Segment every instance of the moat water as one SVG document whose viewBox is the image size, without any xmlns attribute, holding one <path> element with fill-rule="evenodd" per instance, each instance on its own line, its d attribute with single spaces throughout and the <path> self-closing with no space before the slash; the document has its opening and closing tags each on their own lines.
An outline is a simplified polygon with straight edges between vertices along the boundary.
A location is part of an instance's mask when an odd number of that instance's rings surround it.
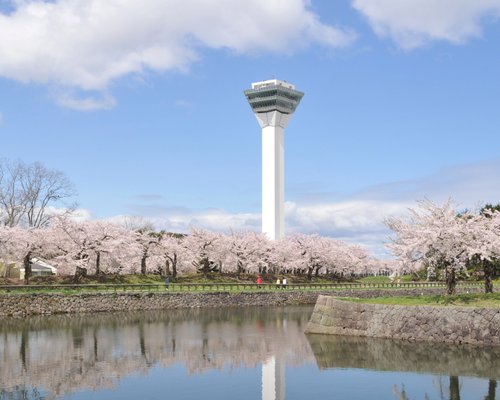
<svg viewBox="0 0 500 400">
<path fill-rule="evenodd" d="M 474 400 L 500 400 L 500 349 L 345 337 L 303 334 L 313 307 L 271 307 L 267 308 L 243 308 L 206 309 L 41 317 L 22 319 L 0 318 L 0 399 L 18 400 L 51 399 L 227 399 L 235 400 L 258 399 L 266 400 L 317 399 Z"/>
</svg>

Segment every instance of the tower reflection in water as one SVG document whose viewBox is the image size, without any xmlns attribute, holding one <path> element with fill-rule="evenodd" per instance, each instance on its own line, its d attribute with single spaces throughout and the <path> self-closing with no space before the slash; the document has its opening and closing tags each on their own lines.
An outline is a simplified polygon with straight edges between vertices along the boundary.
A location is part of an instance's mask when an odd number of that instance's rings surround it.
<svg viewBox="0 0 500 400">
<path fill-rule="evenodd" d="M 283 307 L 276 308 L 193 310 L 44 317 L 23 320 L 11 319 L 0 320 L 0 400 L 76 398 L 108 399 L 112 390 L 114 398 L 141 398 L 146 393 L 148 398 L 203 398 L 248 400 L 257 398 L 282 400 L 292 395 L 296 398 L 345 398 L 356 399 L 377 398 L 400 399 L 404 391 L 408 398 L 418 400 L 429 394 L 429 399 L 453 397 L 436 397 L 432 381 L 438 378 L 454 398 L 494 400 L 498 389 L 496 381 L 500 375 L 500 348 L 486 348 L 319 335 L 304 336 L 304 331 L 311 313 L 312 307 Z M 369 392 L 365 385 L 351 383 L 354 376 L 377 382 L 379 392 Z M 474 395 L 466 395 L 471 378 L 478 387 Z M 129 392 L 137 387 L 136 397 Z"/>
<path fill-rule="evenodd" d="M 285 400 L 285 364 L 274 356 L 271 356 L 262 365 L 262 400 Z"/>
</svg>

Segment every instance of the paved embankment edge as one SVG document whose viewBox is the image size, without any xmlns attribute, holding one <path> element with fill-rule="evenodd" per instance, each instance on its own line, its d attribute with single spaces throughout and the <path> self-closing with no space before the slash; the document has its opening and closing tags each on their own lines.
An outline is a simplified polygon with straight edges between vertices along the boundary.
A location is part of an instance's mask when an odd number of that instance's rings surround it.
<svg viewBox="0 0 500 400">
<path fill-rule="evenodd" d="M 407 306 L 359 303 L 346 300 L 340 300 L 328 295 L 319 295 L 312 315 L 305 332 L 312 333 L 401 339 L 413 341 L 426 341 L 475 344 L 482 345 L 500 345 L 500 308 L 480 308 L 457 306 Z"/>
</svg>

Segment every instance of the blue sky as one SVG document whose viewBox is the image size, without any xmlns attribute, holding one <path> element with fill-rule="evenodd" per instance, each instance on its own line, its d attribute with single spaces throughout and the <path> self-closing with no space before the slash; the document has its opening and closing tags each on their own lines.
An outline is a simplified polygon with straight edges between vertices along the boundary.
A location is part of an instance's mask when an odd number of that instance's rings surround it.
<svg viewBox="0 0 500 400">
<path fill-rule="evenodd" d="M 242 3 L 226 0 L 152 0 L 140 6 L 129 0 L 88 0 L 18 1 L 0 0 L 0 157 L 40 162 L 64 172 L 75 183 L 80 211 L 90 218 L 119 218 L 125 215 L 140 215 L 153 221 L 157 227 L 184 232 L 190 224 L 219 230 L 260 228 L 260 129 L 242 93 L 252 82 L 276 77 L 293 83 L 306 94 L 286 130 L 286 176 L 287 232 L 321 233 L 362 244 L 379 255 L 388 234 L 382 223 L 385 216 L 399 214 L 425 197 L 440 202 L 451 196 L 463 208 L 500 200 L 500 50 L 500 0 L 439 0 L 255 0 Z"/>
</svg>

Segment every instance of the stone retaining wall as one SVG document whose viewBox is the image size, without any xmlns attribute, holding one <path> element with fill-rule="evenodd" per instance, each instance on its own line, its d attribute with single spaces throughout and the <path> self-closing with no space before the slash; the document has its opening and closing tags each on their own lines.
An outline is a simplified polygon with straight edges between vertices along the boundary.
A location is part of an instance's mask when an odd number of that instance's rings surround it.
<svg viewBox="0 0 500 400">
<path fill-rule="evenodd" d="M 500 345 L 500 308 L 481 308 L 450 306 L 441 307 L 427 306 L 399 306 L 361 303 L 339 300 L 331 296 L 319 296 L 309 323 L 305 332 L 312 333 L 403 339 L 413 341 L 427 341 L 461 343 L 495 345 Z"/>
<path fill-rule="evenodd" d="M 259 306 L 315 304 L 319 294 L 332 294 L 332 292 L 322 292 L 290 290 L 285 290 L 274 292 L 257 292 L 231 293 L 227 292 L 199 293 L 158 292 L 152 293 L 92 293 L 67 295 L 61 294 L 12 294 L 0 295 L 0 316 L 17 316 L 70 313 L 164 309 L 239 306 Z M 423 294 L 442 294 L 444 289 L 440 288 L 375 290 L 348 289 L 335 291 L 335 295 L 341 297 L 412 296 Z M 468 291 L 481 291 L 481 288 L 468 289 Z"/>
</svg>

